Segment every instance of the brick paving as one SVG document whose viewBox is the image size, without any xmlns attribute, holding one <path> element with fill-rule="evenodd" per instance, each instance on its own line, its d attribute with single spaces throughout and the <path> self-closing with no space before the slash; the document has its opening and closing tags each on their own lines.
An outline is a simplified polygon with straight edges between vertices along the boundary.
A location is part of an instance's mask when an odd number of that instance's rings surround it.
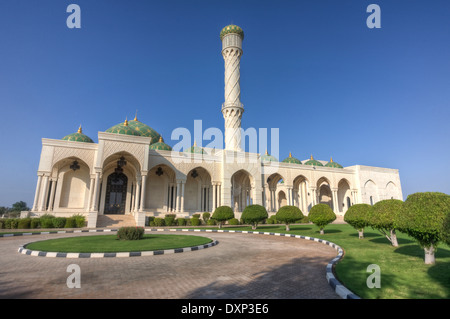
<svg viewBox="0 0 450 319">
<path fill-rule="evenodd" d="M 32 299 L 63 298 L 94 299 L 98 298 L 169 299 L 263 299 L 267 298 L 278 299 L 306 298 L 311 299 L 340 299 L 328 284 L 325 275 L 327 263 L 337 255 L 336 250 L 326 245 L 308 240 L 264 235 L 227 233 L 182 233 L 188 235 L 194 235 L 210 237 L 220 241 L 217 246 L 202 250 L 183 253 L 143 257 L 74 259 L 41 257 L 24 255 L 17 252 L 19 246 L 33 241 L 65 237 L 94 235 L 91 233 L 59 234 L 24 236 L 0 238 L 0 298 L 21 298 Z M 78 264 L 81 270 L 81 288 L 67 288 L 66 281 L 70 274 L 66 271 L 69 264 Z"/>
</svg>

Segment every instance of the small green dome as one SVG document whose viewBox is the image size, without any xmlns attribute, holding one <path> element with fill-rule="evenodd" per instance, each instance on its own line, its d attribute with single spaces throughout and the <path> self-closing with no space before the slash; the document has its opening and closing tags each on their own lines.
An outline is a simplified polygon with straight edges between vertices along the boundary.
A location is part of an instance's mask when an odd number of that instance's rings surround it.
<svg viewBox="0 0 450 319">
<path fill-rule="evenodd" d="M 153 150 L 161 150 L 170 151 L 173 149 L 170 146 L 164 143 L 162 138 L 160 135 L 159 141 L 155 143 L 151 144 L 149 148 Z"/>
<path fill-rule="evenodd" d="M 291 153 L 290 153 L 288 158 L 285 159 L 281 162 L 288 163 L 302 164 L 301 161 L 294 157 L 293 158 Z"/>
<path fill-rule="evenodd" d="M 269 155 L 267 151 L 266 151 L 265 155 L 261 156 L 261 161 L 264 162 L 278 162 L 278 159 L 275 157 L 271 155 Z"/>
<path fill-rule="evenodd" d="M 322 166 L 324 165 L 320 162 L 314 159 L 312 155 L 311 156 L 310 160 L 309 160 L 303 164 L 306 164 L 304 165 L 318 166 Z"/>
<path fill-rule="evenodd" d="M 137 120 L 137 117 L 136 117 L 132 120 L 128 122 L 128 126 L 134 129 L 139 132 L 141 136 L 150 137 L 151 137 L 151 144 L 158 143 L 159 139 L 160 139 L 161 135 L 152 128 L 145 124 Z"/>
<path fill-rule="evenodd" d="M 240 35 L 242 39 L 244 38 L 244 34 L 243 29 L 236 25 L 228 25 L 221 30 L 220 35 L 220 39 L 223 40 L 223 37 L 228 34 L 233 33 Z"/>
<path fill-rule="evenodd" d="M 329 162 L 324 166 L 327 167 L 340 168 L 344 168 L 341 165 L 335 162 L 334 162 L 332 158 L 330 158 L 330 162 Z"/>
<path fill-rule="evenodd" d="M 197 154 L 205 154 L 205 150 L 204 152 L 203 148 L 197 146 L 196 141 L 194 141 L 194 145 L 185 151 L 185 152 Z"/>
<path fill-rule="evenodd" d="M 106 130 L 106 132 L 111 133 L 122 134 L 126 135 L 141 136 L 141 133 L 134 129 L 135 128 L 130 127 L 127 120 L 124 121 L 126 122 L 118 124 Z"/>
<path fill-rule="evenodd" d="M 70 134 L 62 138 L 62 140 L 72 141 L 90 143 L 94 143 L 93 140 L 86 135 L 82 133 L 82 130 L 81 125 L 76 133 L 74 133 Z"/>
</svg>

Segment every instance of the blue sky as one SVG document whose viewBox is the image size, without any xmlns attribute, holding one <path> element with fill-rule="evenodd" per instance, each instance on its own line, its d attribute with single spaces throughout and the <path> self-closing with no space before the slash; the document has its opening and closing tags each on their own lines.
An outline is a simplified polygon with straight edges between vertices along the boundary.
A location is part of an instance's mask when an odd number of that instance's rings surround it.
<svg viewBox="0 0 450 319">
<path fill-rule="evenodd" d="M 313 154 L 316 159 L 329 160 L 330 156 L 343 166 L 366 165 L 399 169 L 404 198 L 409 194 L 422 191 L 438 191 L 450 193 L 450 124 L 450 1 L 403 0 L 389 1 L 326 0 L 294 1 L 227 1 L 203 0 L 167 1 L 3 0 L 0 4 L 0 99 L 1 119 L 0 134 L 2 182 L 0 188 L 0 206 L 9 206 L 22 199 L 32 206 L 43 137 L 58 139 L 77 130 L 80 123 L 85 133 L 97 142 L 97 133 L 134 116 L 137 109 L 139 119 L 159 132 L 172 147 L 177 141 L 170 141 L 171 131 L 178 127 L 193 129 L 194 120 L 202 119 L 204 129 L 210 127 L 224 128 L 220 109 L 223 102 L 223 63 L 219 33 L 224 26 L 232 23 L 241 26 L 245 33 L 241 66 L 241 99 L 245 107 L 242 128 L 280 128 L 280 161 L 291 153 L 302 161 Z M 381 30 L 366 27 L 367 7 L 372 2 L 381 7 Z M 73 2 L 81 7 L 81 29 L 68 29 L 66 8 Z"/>
</svg>

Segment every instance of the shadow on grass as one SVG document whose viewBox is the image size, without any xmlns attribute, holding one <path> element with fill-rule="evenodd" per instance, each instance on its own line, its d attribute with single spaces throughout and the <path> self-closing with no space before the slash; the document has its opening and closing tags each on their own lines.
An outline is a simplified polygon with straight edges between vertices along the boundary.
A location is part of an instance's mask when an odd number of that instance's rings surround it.
<svg viewBox="0 0 450 319">
<path fill-rule="evenodd" d="M 380 233 L 378 238 L 371 239 L 370 241 L 374 243 L 384 244 L 388 244 L 391 245 L 391 243 L 385 236 Z M 408 244 L 415 243 L 415 241 L 411 239 L 399 237 L 397 235 L 397 239 L 399 246 Z"/>
</svg>

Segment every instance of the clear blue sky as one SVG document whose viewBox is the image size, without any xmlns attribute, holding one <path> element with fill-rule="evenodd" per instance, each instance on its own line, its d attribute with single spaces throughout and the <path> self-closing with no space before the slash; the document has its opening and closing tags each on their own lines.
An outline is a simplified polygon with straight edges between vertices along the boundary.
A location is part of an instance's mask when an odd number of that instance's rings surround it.
<svg viewBox="0 0 450 319">
<path fill-rule="evenodd" d="M 220 110 L 223 99 L 223 63 L 219 33 L 222 28 L 231 23 L 241 26 L 245 33 L 241 66 L 241 99 L 245 106 L 242 127 L 280 128 L 280 160 L 290 153 L 302 160 L 313 154 L 316 159 L 327 160 L 331 157 L 345 167 L 358 164 L 399 169 L 404 197 L 418 191 L 438 191 L 450 193 L 450 1 L 317 0 L 304 1 L 194 0 L 172 1 L 42 0 L 38 1 L 2 0 L 0 6 L 0 93 L 1 123 L 0 128 L 1 168 L 0 206 L 9 206 L 22 199 L 32 206 L 43 137 L 58 139 L 77 130 L 80 123 L 85 133 L 97 142 L 97 133 L 134 116 L 137 108 L 139 119 L 162 134 L 168 144 L 176 144 L 170 138 L 173 129 L 180 127 L 193 128 L 194 119 L 202 119 L 204 127 L 224 127 Z M 381 6 L 381 30 L 366 27 L 367 7 L 371 2 Z M 81 29 L 68 29 L 66 8 L 72 2 L 81 6 Z"/>
</svg>

